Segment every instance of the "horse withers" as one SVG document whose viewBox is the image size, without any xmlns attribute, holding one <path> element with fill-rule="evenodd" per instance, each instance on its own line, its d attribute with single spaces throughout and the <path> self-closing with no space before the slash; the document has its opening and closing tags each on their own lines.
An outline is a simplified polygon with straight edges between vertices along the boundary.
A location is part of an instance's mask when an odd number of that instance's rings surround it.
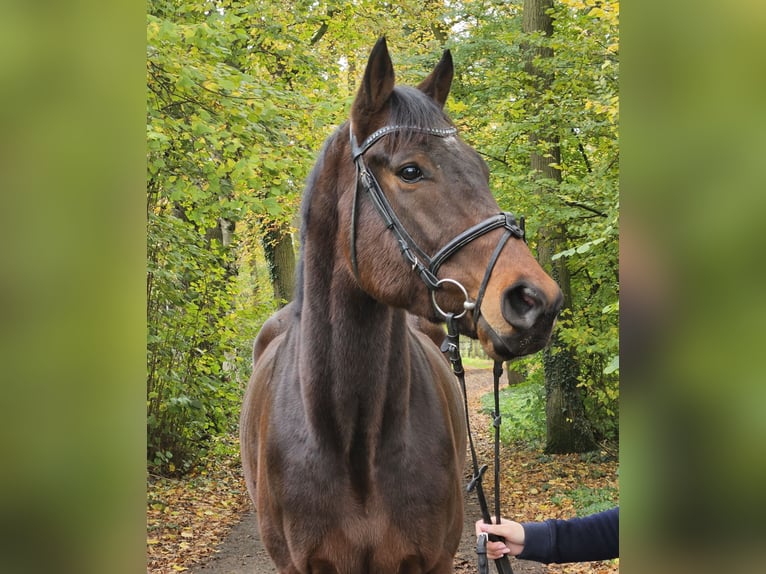
<svg viewBox="0 0 766 574">
<path fill-rule="evenodd" d="M 254 344 L 254 370 L 245 396 L 240 424 L 241 452 L 247 486 L 256 507 L 262 541 L 281 573 L 451 573 L 463 526 L 462 478 L 466 448 L 465 416 L 457 383 L 436 344 L 408 320 L 408 313 L 420 318 L 433 338 L 439 335 L 430 324 L 454 317 L 462 333 L 478 338 L 490 357 L 501 360 L 534 352 L 546 344 L 561 304 L 561 290 L 534 260 L 512 215 L 500 211 L 488 188 L 488 169 L 477 153 L 460 139 L 443 109 L 453 78 L 453 63 L 448 51 L 419 87 L 395 86 L 393 67 L 384 38 L 374 46 L 349 118 L 326 142 L 307 182 L 302 205 L 301 248 L 294 301 L 267 322 Z"/>
</svg>

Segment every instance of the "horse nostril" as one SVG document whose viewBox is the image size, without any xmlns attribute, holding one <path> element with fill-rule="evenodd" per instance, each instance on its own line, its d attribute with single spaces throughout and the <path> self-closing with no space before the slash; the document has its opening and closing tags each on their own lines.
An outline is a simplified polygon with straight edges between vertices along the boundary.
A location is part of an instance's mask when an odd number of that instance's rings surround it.
<svg viewBox="0 0 766 574">
<path fill-rule="evenodd" d="M 528 285 L 522 283 L 510 288 L 504 293 L 502 309 L 502 313 L 505 319 L 513 326 L 518 329 L 528 329 L 532 327 L 545 306 L 544 301 L 544 296 Z"/>
</svg>

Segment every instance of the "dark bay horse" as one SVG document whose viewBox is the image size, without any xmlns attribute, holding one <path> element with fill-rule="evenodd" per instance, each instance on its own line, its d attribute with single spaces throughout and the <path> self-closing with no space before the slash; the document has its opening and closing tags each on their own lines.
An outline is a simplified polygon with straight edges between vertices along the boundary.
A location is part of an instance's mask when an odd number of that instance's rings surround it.
<svg viewBox="0 0 766 574">
<path fill-rule="evenodd" d="M 412 326 L 407 313 L 422 318 L 425 325 L 458 315 L 460 331 L 479 339 L 490 356 L 502 360 L 536 351 L 546 344 L 562 301 L 559 287 L 535 262 L 512 215 L 501 213 L 488 188 L 488 169 L 477 153 L 458 138 L 443 109 L 453 78 L 453 64 L 448 51 L 418 88 L 395 86 L 393 68 L 384 38 L 373 49 L 348 121 L 328 139 L 309 178 L 302 205 L 301 253 L 294 301 L 266 322 L 254 345 L 255 367 L 244 401 L 241 419 L 241 453 L 248 488 L 255 504 L 263 543 L 281 573 L 450 573 L 463 526 L 461 481 L 466 448 L 466 432 L 460 391 L 446 361 L 430 337 Z"/>
</svg>

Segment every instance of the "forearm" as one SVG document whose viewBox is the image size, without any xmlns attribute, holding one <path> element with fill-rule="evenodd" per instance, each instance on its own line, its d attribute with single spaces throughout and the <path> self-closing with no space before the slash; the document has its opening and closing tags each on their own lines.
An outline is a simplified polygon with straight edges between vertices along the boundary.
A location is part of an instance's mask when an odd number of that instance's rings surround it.
<svg viewBox="0 0 766 574">
<path fill-rule="evenodd" d="M 516 557 L 521 559 L 532 560 L 545 563 L 560 563 L 602 560 L 614 558 L 619 555 L 619 509 L 617 508 L 586 517 L 567 520 L 552 519 L 536 523 L 523 523 L 525 534 L 524 550 Z"/>
</svg>

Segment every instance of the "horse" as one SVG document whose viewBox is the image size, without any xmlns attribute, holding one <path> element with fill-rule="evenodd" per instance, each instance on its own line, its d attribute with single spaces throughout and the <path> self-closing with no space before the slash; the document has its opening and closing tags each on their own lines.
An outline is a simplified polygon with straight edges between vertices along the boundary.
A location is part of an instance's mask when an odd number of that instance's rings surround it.
<svg viewBox="0 0 766 574">
<path fill-rule="evenodd" d="M 500 210 L 489 189 L 489 170 L 479 154 L 462 140 L 444 110 L 455 70 L 449 50 L 418 87 L 395 85 L 394 69 L 384 37 L 373 47 L 348 119 L 327 139 L 308 178 L 301 206 L 301 241 L 294 300 L 267 322 L 254 342 L 254 369 L 244 398 L 240 422 L 241 455 L 246 483 L 257 513 L 261 540 L 280 573 L 451 573 L 463 526 L 462 478 L 466 453 L 466 424 L 461 392 L 435 341 L 447 320 L 462 333 L 478 339 L 489 355 L 499 361 L 535 352 L 547 343 L 563 299 L 559 287 L 535 261 L 513 216 Z M 423 330 L 409 317 L 423 318 Z"/>
</svg>

